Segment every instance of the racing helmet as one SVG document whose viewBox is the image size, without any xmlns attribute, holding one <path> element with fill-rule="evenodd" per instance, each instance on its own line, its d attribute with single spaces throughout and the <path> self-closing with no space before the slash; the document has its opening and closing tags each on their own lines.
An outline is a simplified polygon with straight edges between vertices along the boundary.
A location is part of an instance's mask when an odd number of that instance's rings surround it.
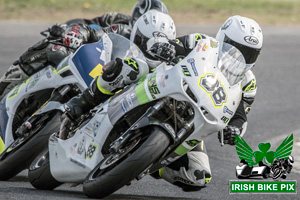
<svg viewBox="0 0 300 200">
<path fill-rule="evenodd" d="M 176 39 L 176 28 L 173 19 L 168 15 L 164 13 L 160 12 L 156 10 L 149 10 L 138 19 L 135 24 L 133 28 L 130 36 L 130 40 L 137 45 L 147 58 L 153 59 L 155 60 L 151 55 L 147 53 L 147 43 L 150 38 L 163 38 L 171 40 Z"/>
<path fill-rule="evenodd" d="M 219 41 L 220 46 L 222 46 L 223 42 L 230 44 L 236 47 L 243 55 L 247 64 L 247 68 L 251 69 L 254 66 L 258 56 L 259 56 L 262 47 L 263 41 L 263 36 L 261 28 L 255 21 L 249 18 L 236 15 L 228 18 L 225 22 L 220 28 L 215 38 Z"/>
<path fill-rule="evenodd" d="M 140 16 L 147 12 L 147 11 L 153 9 L 162 12 L 166 14 L 168 14 L 168 12 L 167 8 L 164 3 L 159 0 L 139 0 L 135 5 L 132 10 L 131 14 L 131 18 L 130 25 L 133 26 Z"/>
</svg>

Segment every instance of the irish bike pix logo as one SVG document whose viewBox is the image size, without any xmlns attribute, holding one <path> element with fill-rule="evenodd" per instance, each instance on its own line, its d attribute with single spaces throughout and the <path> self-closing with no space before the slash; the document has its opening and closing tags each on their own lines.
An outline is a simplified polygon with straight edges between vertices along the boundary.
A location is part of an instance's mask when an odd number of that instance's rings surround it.
<svg viewBox="0 0 300 200">
<path fill-rule="evenodd" d="M 288 193 L 292 193 L 296 194 L 297 185 L 297 181 L 287 181 L 286 179 L 290 173 L 293 167 L 294 158 L 291 154 L 293 149 L 293 134 L 289 135 L 291 136 L 286 137 L 284 141 L 279 145 L 275 151 L 270 151 L 271 147 L 271 143 L 260 143 L 258 146 L 259 151 L 253 151 L 251 147 L 247 144 L 245 140 L 237 135 L 235 137 L 235 142 L 236 150 L 240 160 L 240 164 L 236 168 L 236 177 L 243 180 L 247 179 L 249 181 L 230 181 L 230 193 Z M 260 181 L 261 178 L 264 181 Z M 271 181 L 267 181 L 268 178 Z"/>
</svg>

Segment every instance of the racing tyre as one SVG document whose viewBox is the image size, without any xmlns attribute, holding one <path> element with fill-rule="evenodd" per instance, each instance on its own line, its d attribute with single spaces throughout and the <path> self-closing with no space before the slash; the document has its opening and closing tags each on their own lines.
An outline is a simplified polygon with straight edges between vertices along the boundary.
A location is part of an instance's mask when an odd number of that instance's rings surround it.
<svg viewBox="0 0 300 200">
<path fill-rule="evenodd" d="M 61 113 L 59 111 L 52 115 L 52 117 L 42 124 L 42 125 L 38 130 L 38 132 L 31 137 L 19 144 L 12 150 L 6 150 L 6 152 L 3 152 L 0 162 L 0 181 L 8 180 L 16 175 L 26 168 L 28 168 L 31 163 L 36 157 L 48 144 L 48 140 L 50 135 L 54 132 L 58 130 L 60 125 L 60 117 Z M 6 148 L 9 149 L 11 148 Z"/>
<path fill-rule="evenodd" d="M 133 148 L 127 148 L 130 149 L 125 156 L 121 156 L 112 154 L 97 165 L 90 173 L 87 177 L 85 181 L 83 186 L 83 190 L 86 195 L 91 198 L 103 198 L 111 194 L 119 189 L 128 183 L 139 175 L 143 172 L 155 161 L 159 158 L 166 149 L 170 142 L 168 136 L 162 128 L 154 126 L 150 130 L 150 135 L 147 136 L 148 138 L 144 140 L 139 140 L 145 142 L 140 142 Z M 113 158 L 117 158 L 117 161 L 113 160 Z M 130 143 L 134 143 L 133 141 Z M 112 158 L 111 160 L 108 158 Z"/>
<path fill-rule="evenodd" d="M 33 161 L 29 168 L 28 174 L 28 178 L 32 186 L 36 188 L 36 189 L 45 190 L 52 190 L 59 186 L 63 184 L 63 183 L 57 181 L 52 175 L 50 170 L 49 153 L 48 148 L 47 148 Z"/>
</svg>

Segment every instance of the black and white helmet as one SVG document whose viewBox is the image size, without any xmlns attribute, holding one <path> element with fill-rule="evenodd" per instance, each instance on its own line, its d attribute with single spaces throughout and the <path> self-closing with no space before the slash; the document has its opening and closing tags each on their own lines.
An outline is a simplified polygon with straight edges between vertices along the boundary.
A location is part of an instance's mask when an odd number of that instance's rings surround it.
<svg viewBox="0 0 300 200">
<path fill-rule="evenodd" d="M 139 0 L 135 5 L 132 10 L 131 15 L 132 20 L 130 22 L 131 26 L 133 26 L 140 16 L 147 12 L 147 11 L 153 9 L 162 12 L 166 14 L 168 14 L 168 12 L 167 8 L 164 3 L 159 0 Z"/>
<path fill-rule="evenodd" d="M 149 10 L 138 19 L 135 24 L 133 28 L 131 33 L 130 40 L 138 46 L 145 55 L 147 57 L 153 59 L 147 52 L 148 47 L 147 44 L 150 38 L 163 38 L 171 40 L 176 39 L 176 28 L 173 19 L 168 15 L 164 13 L 154 10 Z"/>
<path fill-rule="evenodd" d="M 254 66 L 258 56 L 259 56 L 262 47 L 263 41 L 263 36 L 261 28 L 254 20 L 249 18 L 236 15 L 231 17 L 226 20 L 217 33 L 216 38 L 219 42 L 221 47 L 224 41 L 225 42 L 230 44 L 236 47 L 243 55 L 247 64 L 247 68 L 251 68 Z"/>
</svg>

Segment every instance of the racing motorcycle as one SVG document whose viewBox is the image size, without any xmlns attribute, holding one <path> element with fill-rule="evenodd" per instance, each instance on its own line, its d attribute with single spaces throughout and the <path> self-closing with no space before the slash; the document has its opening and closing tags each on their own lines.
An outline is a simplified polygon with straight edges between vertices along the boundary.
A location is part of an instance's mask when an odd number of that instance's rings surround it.
<svg viewBox="0 0 300 200">
<path fill-rule="evenodd" d="M 110 99 L 99 105 L 81 117 L 81 122 L 70 129 L 69 136 L 66 140 L 59 139 L 58 133 L 53 133 L 49 139 L 49 151 L 42 152 L 32 163 L 29 169 L 29 179 L 34 188 L 51 190 L 63 183 L 83 183 L 83 191 L 88 197 L 97 198 L 102 198 L 111 194 L 135 179 L 139 180 L 146 175 L 151 174 L 176 160 L 199 144 L 203 137 L 223 129 L 234 114 L 240 102 L 242 93 L 241 86 L 241 81 L 246 71 L 245 62 L 241 53 L 234 47 L 225 43 L 222 47 L 218 47 L 218 42 L 212 39 L 205 39 L 198 42 L 197 47 L 186 57 L 174 66 L 163 63 L 158 66 L 154 72 L 143 77 L 136 83 L 128 86 L 116 94 Z M 104 43 L 115 43 L 110 51 L 104 48 L 100 52 L 111 52 L 110 59 L 115 59 L 122 50 L 123 37 L 114 34 L 105 36 L 100 40 Z M 141 53 L 137 48 L 133 48 L 136 52 L 131 54 L 130 58 L 134 58 Z"/>
<path fill-rule="evenodd" d="M 75 53 L 68 56 L 56 67 L 49 65 L 26 80 L 22 83 L 14 87 L 0 102 L 0 180 L 8 180 L 23 170 L 27 168 L 36 156 L 41 152 L 43 148 L 47 148 L 48 140 L 50 134 L 59 129 L 60 123 L 60 116 L 63 110 L 61 105 L 80 93 L 89 86 L 94 77 L 99 76 L 101 66 L 104 65 L 104 61 L 100 59 L 95 59 L 99 53 L 97 48 L 104 44 L 95 43 L 78 49 Z"/>
</svg>

